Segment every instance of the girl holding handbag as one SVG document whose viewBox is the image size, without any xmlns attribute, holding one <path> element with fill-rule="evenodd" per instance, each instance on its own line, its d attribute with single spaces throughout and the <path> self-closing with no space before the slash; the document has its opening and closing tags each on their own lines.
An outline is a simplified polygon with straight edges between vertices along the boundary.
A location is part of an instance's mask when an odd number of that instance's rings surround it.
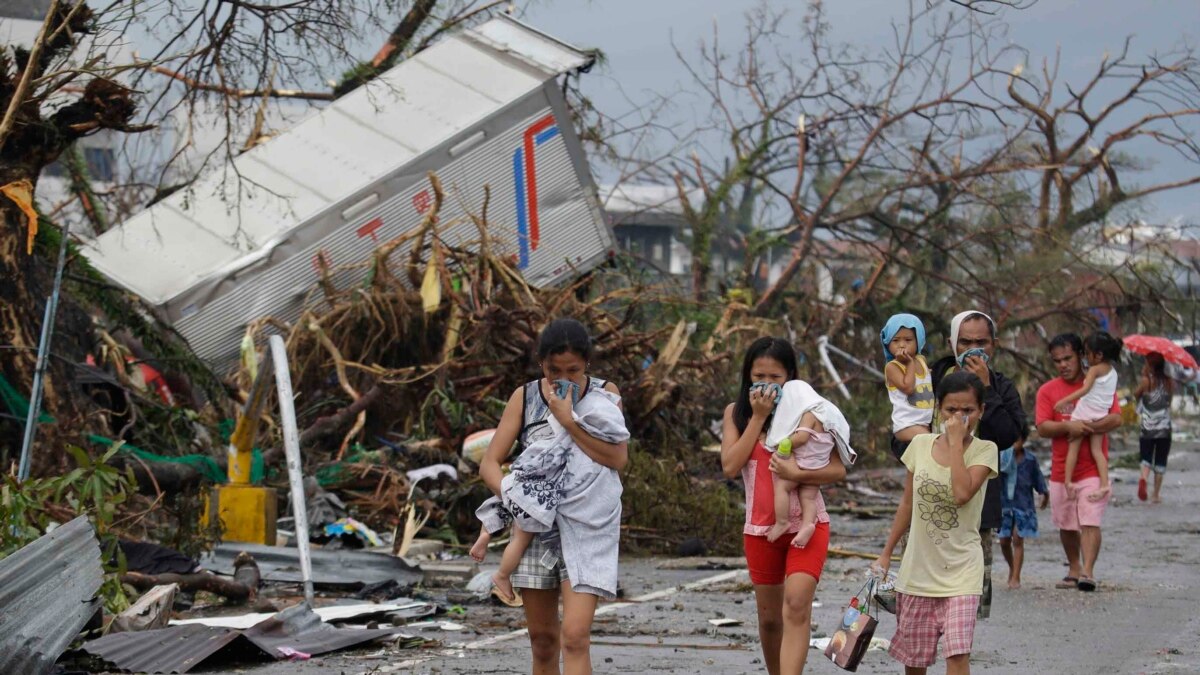
<svg viewBox="0 0 1200 675">
<path fill-rule="evenodd" d="M 972 432 L 983 413 L 984 384 L 975 374 L 961 370 L 943 378 L 935 392 L 942 433 L 915 436 L 901 459 L 908 470 L 904 495 L 895 515 L 886 546 L 873 568 L 883 573 L 889 569 L 894 548 L 904 534 L 910 532 L 897 581 L 897 629 L 888 653 L 905 666 L 905 675 L 922 675 L 936 661 L 938 642 L 942 641 L 947 675 L 968 675 L 976 616 L 983 580 L 983 561 L 979 529 L 986 480 L 997 476 L 998 452 L 994 443 L 973 437 Z"/>
</svg>

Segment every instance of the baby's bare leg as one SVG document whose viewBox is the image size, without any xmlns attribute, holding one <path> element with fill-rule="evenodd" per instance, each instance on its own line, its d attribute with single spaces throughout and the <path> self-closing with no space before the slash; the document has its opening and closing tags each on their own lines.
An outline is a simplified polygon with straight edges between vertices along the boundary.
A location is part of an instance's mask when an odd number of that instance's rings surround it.
<svg viewBox="0 0 1200 675">
<path fill-rule="evenodd" d="M 499 569 L 492 577 L 495 586 L 503 598 L 511 602 L 515 597 L 511 581 L 511 575 L 518 569 L 521 558 L 534 538 L 535 534 L 524 531 L 513 523 L 510 532 L 510 540 L 503 552 Z"/>
<path fill-rule="evenodd" d="M 1068 498 L 1074 499 L 1076 491 L 1073 480 L 1074 470 L 1076 466 L 1083 438 L 1069 439 L 1068 453 L 1065 462 L 1065 478 L 1064 485 Z"/>
<path fill-rule="evenodd" d="M 476 541 L 469 550 L 470 557 L 478 562 L 482 562 L 486 556 L 488 546 L 492 538 L 491 534 L 487 531 L 486 527 L 481 527 L 481 531 L 479 536 Z"/>
<path fill-rule="evenodd" d="M 790 498 L 792 491 L 796 489 L 797 485 L 794 481 L 789 481 L 775 477 L 773 481 L 775 516 L 775 523 L 768 532 L 767 537 L 769 542 L 774 542 L 786 532 L 790 525 L 789 521 L 790 511 Z"/>
<path fill-rule="evenodd" d="M 808 543 L 815 532 L 818 509 L 817 498 L 819 494 L 819 487 L 806 485 L 799 488 L 799 497 L 802 509 L 802 522 L 800 528 L 792 541 L 793 546 L 803 548 Z"/>
<path fill-rule="evenodd" d="M 1103 443 L 1105 438 L 1104 434 L 1097 433 L 1090 436 L 1089 440 L 1091 455 L 1097 467 L 1100 480 L 1100 489 L 1090 494 L 1088 498 L 1091 501 L 1097 501 L 1101 500 L 1110 493 L 1111 489 L 1108 472 L 1108 462 L 1103 453 Z"/>
</svg>

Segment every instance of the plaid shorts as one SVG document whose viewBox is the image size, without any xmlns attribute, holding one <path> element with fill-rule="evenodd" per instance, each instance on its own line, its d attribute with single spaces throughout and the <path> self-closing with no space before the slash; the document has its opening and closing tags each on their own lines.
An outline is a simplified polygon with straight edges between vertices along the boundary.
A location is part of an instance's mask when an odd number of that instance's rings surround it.
<svg viewBox="0 0 1200 675">
<path fill-rule="evenodd" d="M 536 535 L 521 558 L 517 569 L 511 577 L 512 585 L 516 588 L 543 590 L 557 590 L 568 577 L 562 557 L 560 539 L 558 530 Z"/>
<path fill-rule="evenodd" d="M 980 598 L 976 595 L 931 598 L 897 593 L 897 627 L 889 652 L 892 657 L 907 667 L 924 668 L 935 664 L 939 637 L 943 642 L 943 658 L 971 653 L 977 610 Z"/>
</svg>

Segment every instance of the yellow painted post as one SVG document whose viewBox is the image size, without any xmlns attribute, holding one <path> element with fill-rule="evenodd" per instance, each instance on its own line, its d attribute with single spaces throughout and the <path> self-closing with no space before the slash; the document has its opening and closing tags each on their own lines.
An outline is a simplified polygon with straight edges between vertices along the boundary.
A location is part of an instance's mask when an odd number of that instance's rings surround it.
<svg viewBox="0 0 1200 675">
<path fill-rule="evenodd" d="M 258 370 L 249 397 L 240 415 L 227 452 L 227 466 L 228 484 L 213 488 L 205 514 L 205 523 L 215 517 L 221 524 L 223 540 L 227 541 L 275 545 L 278 498 L 275 489 L 251 485 L 252 455 L 259 422 L 273 376 L 271 361 L 267 359 Z"/>
<path fill-rule="evenodd" d="M 250 394 L 231 436 L 228 452 L 228 465 L 227 472 L 230 485 L 249 485 L 251 481 L 252 453 L 262 411 L 269 389 L 269 383 L 273 377 L 271 361 L 267 360 L 260 368 L 252 386 Z"/>
</svg>

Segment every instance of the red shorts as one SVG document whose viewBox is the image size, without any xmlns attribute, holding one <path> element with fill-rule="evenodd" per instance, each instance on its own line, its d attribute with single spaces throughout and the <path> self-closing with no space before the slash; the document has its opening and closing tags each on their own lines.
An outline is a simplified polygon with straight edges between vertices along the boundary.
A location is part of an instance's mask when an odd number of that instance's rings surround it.
<svg viewBox="0 0 1200 675">
<path fill-rule="evenodd" d="M 767 537 L 744 534 L 744 549 L 751 582 L 755 585 L 778 585 L 784 583 L 787 576 L 798 573 L 804 573 L 819 581 L 826 559 L 830 536 L 829 523 L 817 523 L 815 532 L 805 547 L 801 548 L 791 545 L 791 536 L 785 535 L 774 542 L 768 542 Z"/>
</svg>

